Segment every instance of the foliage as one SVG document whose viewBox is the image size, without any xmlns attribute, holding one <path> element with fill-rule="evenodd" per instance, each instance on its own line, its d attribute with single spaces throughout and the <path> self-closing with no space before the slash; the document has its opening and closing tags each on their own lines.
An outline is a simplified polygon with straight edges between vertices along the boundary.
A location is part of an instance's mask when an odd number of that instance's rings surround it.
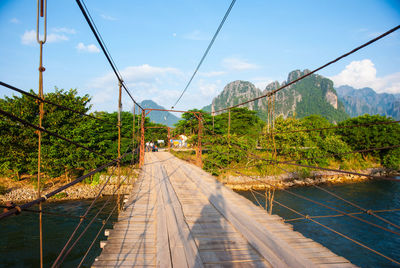
<svg viewBox="0 0 400 268">
<path fill-rule="evenodd" d="M 338 125 L 344 127 L 337 129 L 336 133 L 341 136 L 341 139 L 345 142 L 354 150 L 367 150 L 373 148 L 378 148 L 399 145 L 400 137 L 400 125 L 396 123 L 394 124 L 380 124 L 365 126 L 366 125 L 381 122 L 392 122 L 393 119 L 378 115 L 369 115 L 365 115 L 349 119 L 342 122 Z M 370 154 L 379 158 L 384 166 L 391 167 L 399 166 L 400 162 L 396 155 L 397 149 L 389 149 L 385 150 L 379 150 L 363 153 L 364 154 Z M 348 126 L 352 126 L 354 125 L 365 125 L 360 127 L 345 127 Z"/>
<path fill-rule="evenodd" d="M 45 133 L 42 136 L 42 164 L 41 171 L 45 173 L 45 178 L 56 177 L 64 173 L 78 175 L 91 170 L 117 157 L 117 149 L 118 131 L 117 127 L 118 117 L 117 113 L 96 112 L 91 114 L 103 120 L 101 121 L 68 111 L 46 103 L 44 109 L 43 128 L 51 131 L 89 148 L 98 154 L 83 149 Z M 28 174 L 32 175 L 37 173 L 38 137 L 35 131 L 5 117 L 1 117 L 0 124 L 0 174 L 9 177 L 20 179 L 22 174 Z M 0 99 L 0 108 L 38 126 L 39 121 L 38 104 L 31 98 L 23 95 L 20 97 L 16 96 Z M 45 99 L 84 113 L 89 113 L 91 106 L 89 105 L 90 99 L 89 95 L 79 96 L 76 89 L 66 90 L 56 88 L 54 92 L 45 94 Z M 133 114 L 128 112 L 121 112 L 121 155 L 132 149 L 132 132 Z M 146 140 L 167 139 L 166 130 L 150 129 L 146 133 Z M 131 163 L 132 153 L 123 159 L 122 164 Z M 135 136 L 140 135 L 140 127 L 135 123 Z M 152 123 L 146 118 L 145 127 L 158 125 Z M 135 141 L 134 146 L 138 146 L 139 142 Z M 139 116 L 136 116 L 136 123 L 139 121 Z M 36 94 L 31 89 L 30 94 Z M 134 160 L 137 161 L 137 155 Z"/>
<path fill-rule="evenodd" d="M 385 167 L 395 170 L 400 170 L 400 148 L 397 148 L 392 150 L 388 153 L 383 156 L 382 163 Z"/>
<path fill-rule="evenodd" d="M 247 141 L 244 137 L 238 137 L 234 135 L 231 140 L 228 140 L 227 136 L 218 136 L 210 137 L 208 141 L 212 145 L 208 147 L 207 157 L 204 163 L 204 169 L 210 172 L 215 175 L 219 175 L 219 170 L 228 167 L 231 163 L 235 162 L 237 163 L 242 161 L 247 158 L 247 154 L 250 149 L 249 145 Z"/>
</svg>

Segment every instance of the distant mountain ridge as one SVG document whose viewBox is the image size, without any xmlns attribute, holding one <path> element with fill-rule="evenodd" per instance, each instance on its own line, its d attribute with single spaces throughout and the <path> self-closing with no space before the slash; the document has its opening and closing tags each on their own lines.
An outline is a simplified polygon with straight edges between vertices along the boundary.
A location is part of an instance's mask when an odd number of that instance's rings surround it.
<svg viewBox="0 0 400 268">
<path fill-rule="evenodd" d="M 365 87 L 367 88 L 357 89 L 347 85 L 336 88 L 338 95 L 339 99 L 344 103 L 346 111 L 351 117 L 362 115 L 366 113 L 371 114 L 376 114 L 390 116 L 395 119 L 400 120 L 400 94 L 377 93 L 371 88 Z"/>
<path fill-rule="evenodd" d="M 170 127 L 173 127 L 175 123 L 177 123 L 180 119 L 172 113 L 164 111 L 153 111 L 148 114 L 148 116 L 152 122 L 166 125 Z M 143 100 L 140 104 L 143 108 L 158 109 L 165 109 L 164 107 L 159 105 L 155 102 L 151 100 Z M 137 115 L 139 112 L 139 108 L 137 108 L 136 113 Z"/>
<path fill-rule="evenodd" d="M 301 118 L 313 114 L 320 114 L 332 122 L 337 122 L 348 118 L 343 103 L 339 100 L 335 89 L 331 80 L 320 75 L 312 74 L 306 78 L 278 92 L 275 97 L 275 115 L 285 117 L 295 116 Z M 211 112 L 237 104 L 266 94 L 269 92 L 289 83 L 297 78 L 310 72 L 307 68 L 305 71 L 296 70 L 289 73 L 287 80 L 280 83 L 277 81 L 271 83 L 262 91 L 254 86 L 251 82 L 238 80 L 227 84 L 222 92 L 213 100 L 211 104 L 202 109 Z M 260 117 L 265 120 L 268 107 L 268 102 L 266 97 L 244 105 L 241 107 L 246 107 L 257 112 Z"/>
</svg>

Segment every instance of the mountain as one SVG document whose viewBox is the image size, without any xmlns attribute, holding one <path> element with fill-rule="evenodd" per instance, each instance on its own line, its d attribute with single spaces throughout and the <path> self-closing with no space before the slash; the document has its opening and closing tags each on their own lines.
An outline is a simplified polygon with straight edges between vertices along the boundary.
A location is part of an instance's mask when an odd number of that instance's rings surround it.
<svg viewBox="0 0 400 268">
<path fill-rule="evenodd" d="M 344 103 L 346 111 L 351 117 L 362 115 L 366 113 L 373 115 L 374 114 L 385 115 L 393 117 L 395 119 L 400 120 L 400 94 L 394 94 L 382 93 L 378 94 L 372 89 L 367 87 L 360 89 L 356 89 L 350 86 L 341 86 L 336 88 L 338 95 L 339 99 Z"/>
<path fill-rule="evenodd" d="M 275 96 L 275 112 L 276 116 L 283 116 L 284 118 L 294 116 L 301 118 L 313 114 L 320 114 L 332 122 L 337 122 L 348 118 L 343 105 L 338 99 L 337 94 L 333 86 L 333 82 L 329 79 L 319 75 L 313 74 L 306 78 L 278 92 Z M 266 94 L 269 92 L 287 84 L 301 76 L 309 73 L 309 70 L 300 71 L 296 70 L 289 73 L 287 80 L 280 83 L 277 81 L 271 83 L 262 91 L 249 82 L 237 80 L 226 85 L 222 92 L 217 97 L 213 99 L 212 104 L 203 108 L 205 111 L 216 111 Z M 260 117 L 265 120 L 267 115 L 268 101 L 266 97 L 244 105 L 241 107 L 246 107 L 257 112 Z"/>
<path fill-rule="evenodd" d="M 166 125 L 170 127 L 171 127 L 180 120 L 178 117 L 173 114 L 169 112 L 163 111 L 151 111 L 148 115 L 148 116 L 152 122 Z M 153 101 L 151 100 L 145 100 L 140 103 L 139 103 L 143 108 L 158 109 L 165 109 L 164 107 L 159 105 Z M 139 112 L 139 108 L 137 108 L 136 113 L 137 115 Z"/>
</svg>

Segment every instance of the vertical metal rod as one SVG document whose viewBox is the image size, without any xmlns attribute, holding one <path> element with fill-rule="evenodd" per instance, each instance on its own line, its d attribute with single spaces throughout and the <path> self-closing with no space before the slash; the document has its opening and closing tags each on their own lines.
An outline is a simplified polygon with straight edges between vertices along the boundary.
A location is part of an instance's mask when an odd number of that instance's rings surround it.
<svg viewBox="0 0 400 268">
<path fill-rule="evenodd" d="M 231 109 L 229 109 L 228 112 L 228 164 L 230 161 L 230 133 L 231 117 Z"/>
<path fill-rule="evenodd" d="M 170 152 L 171 145 L 170 142 L 171 138 L 170 137 L 170 127 L 167 127 L 168 131 L 168 152 Z"/>
<path fill-rule="evenodd" d="M 142 167 L 144 163 L 144 157 L 145 151 L 144 153 L 145 147 L 145 143 L 144 138 L 145 140 L 144 132 L 145 114 L 145 110 L 142 110 L 141 123 L 141 135 L 140 152 L 139 167 Z"/>
<path fill-rule="evenodd" d="M 198 166 L 202 168 L 202 147 L 201 143 L 202 129 L 202 118 L 200 113 L 198 116 L 198 143 L 197 158 Z"/>
<path fill-rule="evenodd" d="M 47 37 L 47 0 L 37 0 L 37 8 L 36 39 L 40 46 L 40 52 L 39 75 L 39 82 L 38 95 L 40 99 L 44 100 L 43 85 L 43 72 L 46 70 L 43 66 L 43 46 L 46 41 Z M 38 198 L 42 197 L 41 196 L 41 137 L 42 139 L 41 131 L 38 131 L 38 175 L 37 180 L 38 194 Z M 43 224 L 42 209 L 42 205 L 43 204 L 39 203 L 39 211 L 40 209 L 39 218 L 39 229 L 40 251 L 40 267 L 43 268 Z M 42 123 L 44 114 L 44 103 L 41 101 L 39 101 L 39 127 L 42 127 Z M 43 19 L 43 38 L 41 41 L 39 31 L 40 17 L 44 18 Z"/>
<path fill-rule="evenodd" d="M 122 100 L 122 81 L 119 81 L 119 91 L 118 110 L 118 163 L 117 161 L 118 169 L 118 184 L 117 197 L 118 207 L 118 211 L 122 210 L 121 209 L 120 204 L 121 206 L 120 199 L 120 194 L 121 170 L 121 158 L 120 160 L 121 154 L 121 117 L 122 103 L 121 98 Z"/>
<path fill-rule="evenodd" d="M 38 131 L 38 173 L 37 177 L 38 197 L 39 199 L 41 196 L 41 145 L 42 135 L 41 131 Z M 43 266 L 43 246 L 42 213 L 42 205 L 43 204 L 39 203 L 39 228 L 40 250 L 40 267 L 42 268 Z M 39 98 L 44 99 L 43 88 L 43 71 L 45 70 L 43 66 L 42 65 L 43 61 L 42 63 L 43 42 L 40 42 L 40 55 L 39 78 Z M 42 128 L 42 124 L 44 112 L 44 103 L 41 101 L 39 101 L 39 127 Z"/>
<path fill-rule="evenodd" d="M 132 139 L 132 157 L 134 157 L 135 151 L 135 125 L 136 109 L 136 105 L 134 102 L 133 107 L 133 122 Z"/>
</svg>

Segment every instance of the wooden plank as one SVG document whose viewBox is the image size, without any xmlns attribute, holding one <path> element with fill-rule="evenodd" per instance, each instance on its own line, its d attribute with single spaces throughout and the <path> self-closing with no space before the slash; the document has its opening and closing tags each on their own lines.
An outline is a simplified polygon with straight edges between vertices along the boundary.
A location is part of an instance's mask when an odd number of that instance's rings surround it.
<svg viewBox="0 0 400 268">
<path fill-rule="evenodd" d="M 160 166 L 162 177 L 162 181 L 161 186 L 164 197 L 167 197 L 167 202 L 170 206 L 167 206 L 169 213 L 167 214 L 168 218 L 172 225 L 172 234 L 174 234 L 170 242 L 171 250 L 174 251 L 172 242 L 176 242 L 178 246 L 182 245 L 186 258 L 187 263 L 185 264 L 191 267 L 203 267 L 202 262 L 200 258 L 198 253 L 198 249 L 188 229 L 187 225 L 185 225 L 183 213 L 178 200 L 167 175 L 166 171 Z M 185 265 L 181 262 L 180 257 L 175 256 L 178 262 L 176 267 L 184 267 Z M 170 227 L 169 223 L 167 227 Z M 175 261 L 174 264 L 175 267 Z"/>
<path fill-rule="evenodd" d="M 156 263 L 158 267 L 164 267 L 168 268 L 173 266 L 172 262 L 171 255 L 170 247 L 168 237 L 168 229 L 166 219 L 165 205 L 164 198 L 162 194 L 161 185 L 161 178 L 159 175 L 157 178 L 156 194 L 157 192 L 157 256 Z M 153 177 L 154 175 L 154 167 L 152 170 Z"/>
</svg>

